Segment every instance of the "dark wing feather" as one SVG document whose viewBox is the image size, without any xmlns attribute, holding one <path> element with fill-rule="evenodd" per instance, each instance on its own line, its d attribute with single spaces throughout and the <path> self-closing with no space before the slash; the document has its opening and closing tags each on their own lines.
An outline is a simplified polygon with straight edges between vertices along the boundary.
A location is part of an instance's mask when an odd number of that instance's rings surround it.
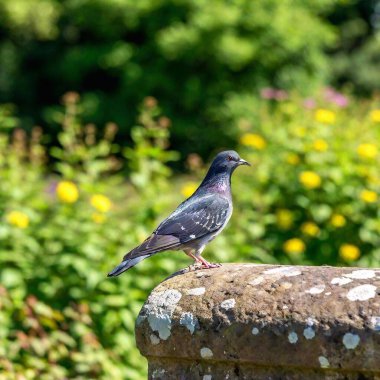
<svg viewBox="0 0 380 380">
<path fill-rule="evenodd" d="M 143 243 L 132 250 L 123 257 L 123 261 L 126 260 L 148 255 L 162 251 L 171 249 L 176 248 L 180 245 L 180 240 L 174 236 L 166 235 L 157 235 L 153 234 L 147 238 Z"/>
<path fill-rule="evenodd" d="M 230 206 L 227 199 L 218 195 L 213 194 L 204 196 L 199 198 L 191 198 L 186 202 L 182 203 L 167 219 L 162 222 L 152 235 L 147 238 L 143 243 L 135 248 L 124 256 L 123 260 L 128 260 L 143 256 L 149 255 L 166 250 L 175 249 L 179 248 L 184 243 L 201 238 L 206 235 L 216 231 L 222 227 L 229 215 L 229 210 Z"/>
<path fill-rule="evenodd" d="M 230 214 L 230 204 L 226 198 L 214 194 L 197 197 L 192 197 L 183 203 L 164 221 L 159 226 L 143 243 L 125 255 L 122 262 L 107 275 L 110 276 L 117 276 L 151 255 L 166 250 L 177 249 L 184 243 L 201 238 L 206 235 L 217 231 L 224 226 Z"/>
<path fill-rule="evenodd" d="M 224 225 L 229 215 L 230 205 L 227 199 L 216 194 L 200 197 L 196 197 L 183 204 L 163 222 L 159 226 L 154 232 L 157 236 L 164 235 L 177 237 L 181 244 L 197 239 L 216 231 Z"/>
</svg>

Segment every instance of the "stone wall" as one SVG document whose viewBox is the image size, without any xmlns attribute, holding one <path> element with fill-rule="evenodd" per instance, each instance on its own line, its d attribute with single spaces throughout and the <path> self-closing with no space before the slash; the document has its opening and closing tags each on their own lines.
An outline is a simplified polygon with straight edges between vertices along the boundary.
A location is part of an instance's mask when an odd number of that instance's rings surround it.
<svg viewBox="0 0 380 380">
<path fill-rule="evenodd" d="M 141 310 L 136 325 L 136 341 L 141 352 L 149 361 L 149 379 L 348 379 L 380 379 L 380 270 L 352 268 L 279 266 L 242 264 L 228 264 L 215 269 L 197 271 L 173 275 L 155 288 Z"/>
</svg>

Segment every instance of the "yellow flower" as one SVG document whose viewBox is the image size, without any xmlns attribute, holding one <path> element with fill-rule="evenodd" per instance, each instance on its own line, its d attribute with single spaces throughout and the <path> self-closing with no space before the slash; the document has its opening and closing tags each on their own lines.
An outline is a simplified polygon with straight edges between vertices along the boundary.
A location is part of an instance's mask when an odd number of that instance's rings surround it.
<svg viewBox="0 0 380 380">
<path fill-rule="evenodd" d="M 286 253 L 302 253 L 305 251 L 306 247 L 304 242 L 300 239 L 296 238 L 293 238 L 288 240 L 284 243 L 283 248 Z"/>
<path fill-rule="evenodd" d="M 362 190 L 360 194 L 360 199 L 367 203 L 373 203 L 377 201 L 378 200 L 378 196 L 376 192 L 369 190 Z"/>
<path fill-rule="evenodd" d="M 309 189 L 314 189 L 320 187 L 322 181 L 320 176 L 316 173 L 312 171 L 302 171 L 299 176 L 299 180 L 302 184 L 305 187 Z"/>
<path fill-rule="evenodd" d="M 328 144 L 325 140 L 321 139 L 318 139 L 314 141 L 313 146 L 316 151 L 323 152 L 327 150 L 328 148 Z"/>
<path fill-rule="evenodd" d="M 346 220 L 344 216 L 340 214 L 333 214 L 330 221 L 332 225 L 333 226 L 337 228 L 341 228 L 342 227 L 346 224 Z"/>
<path fill-rule="evenodd" d="M 372 111 L 371 110 L 370 116 L 372 121 L 376 123 L 380 123 L 380 109 L 376 109 Z"/>
<path fill-rule="evenodd" d="M 377 156 L 378 152 L 376 145 L 369 143 L 362 143 L 364 144 L 360 144 L 357 149 L 357 152 L 360 157 L 369 159 L 373 159 Z"/>
<path fill-rule="evenodd" d="M 10 224 L 19 228 L 24 229 L 28 227 L 29 225 L 29 218 L 25 213 L 18 211 L 12 211 L 7 214 L 6 218 L 9 224 Z"/>
<path fill-rule="evenodd" d="M 100 212 L 104 213 L 108 212 L 111 208 L 112 207 L 112 203 L 109 198 L 101 194 L 95 194 L 90 198 L 90 202 L 93 207 Z"/>
<path fill-rule="evenodd" d="M 306 135 L 307 131 L 305 127 L 301 126 L 300 126 L 296 128 L 294 132 L 296 136 L 300 137 L 304 137 Z"/>
<path fill-rule="evenodd" d="M 288 229 L 291 227 L 292 227 L 294 219 L 291 211 L 286 209 L 278 209 L 276 213 L 276 220 L 279 227 L 283 229 Z"/>
<path fill-rule="evenodd" d="M 340 248 L 339 253 L 340 257 L 346 261 L 353 261 L 357 260 L 360 256 L 360 250 L 357 246 L 350 244 L 343 244 Z"/>
<path fill-rule="evenodd" d="M 293 153 L 289 153 L 286 158 L 286 160 L 289 164 L 294 165 L 296 165 L 300 163 L 300 158 L 297 154 Z"/>
<path fill-rule="evenodd" d="M 197 185 L 197 184 L 192 182 L 188 182 L 181 188 L 181 192 L 183 196 L 187 198 L 191 196 L 196 190 L 198 186 Z"/>
<path fill-rule="evenodd" d="M 317 224 L 316 224 L 313 222 L 304 222 L 301 227 L 301 231 L 305 234 L 313 237 L 318 235 L 320 231 L 320 229 Z"/>
<path fill-rule="evenodd" d="M 100 213 L 93 213 L 92 215 L 92 219 L 95 223 L 99 224 L 103 223 L 106 219 L 106 216 L 104 214 Z"/>
<path fill-rule="evenodd" d="M 370 168 L 367 164 L 366 166 L 362 166 L 358 167 L 358 173 L 360 176 L 368 178 L 371 175 Z"/>
<path fill-rule="evenodd" d="M 261 150 L 265 148 L 267 144 L 264 138 L 261 136 L 257 134 L 250 133 L 246 133 L 242 135 L 240 139 L 240 143 L 243 145 L 252 147 L 256 149 Z"/>
<path fill-rule="evenodd" d="M 379 176 L 375 174 L 369 173 L 367 176 L 369 183 L 373 184 L 374 185 L 379 186 L 380 184 L 380 178 Z"/>
<path fill-rule="evenodd" d="M 330 124 L 328 125 L 334 124 L 336 120 L 336 116 L 334 112 L 326 109 L 318 109 L 315 113 L 314 118 L 315 116 L 315 120 L 323 124 Z"/>
<path fill-rule="evenodd" d="M 77 187 L 73 182 L 69 181 L 60 181 L 56 189 L 56 192 L 58 197 L 62 202 L 67 203 L 74 203 L 78 200 L 79 194 L 78 188 Z"/>
</svg>

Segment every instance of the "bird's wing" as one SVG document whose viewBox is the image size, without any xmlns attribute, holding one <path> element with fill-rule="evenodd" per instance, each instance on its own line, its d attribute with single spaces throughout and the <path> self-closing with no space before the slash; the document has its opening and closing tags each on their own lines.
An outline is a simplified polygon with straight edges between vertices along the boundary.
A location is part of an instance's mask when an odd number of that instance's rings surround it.
<svg viewBox="0 0 380 380">
<path fill-rule="evenodd" d="M 179 239 L 174 236 L 167 235 L 155 235 L 154 233 L 148 237 L 143 243 L 135 248 L 129 252 L 123 257 L 123 261 L 127 259 L 133 259 L 138 257 L 145 256 L 158 252 L 171 249 L 175 249 L 179 247 L 181 243 Z"/>
<path fill-rule="evenodd" d="M 157 227 L 153 234 L 158 235 L 172 236 L 179 239 L 181 244 L 197 239 L 216 231 L 224 225 L 229 215 L 230 205 L 229 201 L 224 197 L 216 194 L 202 196 L 189 199 L 189 201 L 179 206 L 179 208 Z"/>
<path fill-rule="evenodd" d="M 180 205 L 168 218 L 164 220 L 154 232 L 140 245 L 135 248 L 124 256 L 123 260 L 129 260 L 166 250 L 175 249 L 179 248 L 182 244 L 202 237 L 205 235 L 216 231 L 222 227 L 228 218 L 230 205 L 227 199 L 218 195 L 213 194 L 204 196 L 199 198 L 197 197 L 191 198 Z"/>
</svg>

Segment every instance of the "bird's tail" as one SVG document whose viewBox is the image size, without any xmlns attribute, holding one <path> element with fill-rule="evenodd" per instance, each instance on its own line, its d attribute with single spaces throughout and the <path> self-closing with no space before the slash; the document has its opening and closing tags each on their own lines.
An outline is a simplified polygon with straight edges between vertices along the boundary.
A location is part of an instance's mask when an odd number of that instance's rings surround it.
<svg viewBox="0 0 380 380">
<path fill-rule="evenodd" d="M 131 268 L 141 261 L 150 256 L 152 255 L 150 254 L 146 255 L 145 255 L 137 257 L 131 259 L 127 259 L 123 261 L 110 272 L 107 276 L 110 277 L 114 277 L 118 276 L 124 272 Z"/>
<path fill-rule="evenodd" d="M 134 266 L 141 261 L 155 254 L 164 250 L 178 248 L 180 244 L 180 240 L 176 237 L 171 235 L 160 235 L 152 234 L 141 244 L 126 254 L 123 259 L 122 263 L 112 270 L 108 275 L 108 277 L 117 276 Z"/>
</svg>

